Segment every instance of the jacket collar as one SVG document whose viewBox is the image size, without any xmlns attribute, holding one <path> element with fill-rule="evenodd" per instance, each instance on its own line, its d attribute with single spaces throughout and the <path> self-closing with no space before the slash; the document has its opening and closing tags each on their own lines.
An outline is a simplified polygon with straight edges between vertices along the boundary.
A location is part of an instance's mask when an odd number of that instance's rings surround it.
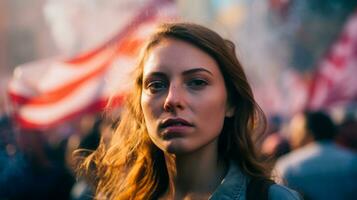
<svg viewBox="0 0 357 200">
<path fill-rule="evenodd" d="M 232 200 L 245 199 L 245 193 L 247 185 L 247 177 L 243 174 L 238 165 L 233 162 L 235 161 L 230 161 L 229 168 L 228 172 L 225 177 L 210 198 L 210 200 Z"/>
</svg>

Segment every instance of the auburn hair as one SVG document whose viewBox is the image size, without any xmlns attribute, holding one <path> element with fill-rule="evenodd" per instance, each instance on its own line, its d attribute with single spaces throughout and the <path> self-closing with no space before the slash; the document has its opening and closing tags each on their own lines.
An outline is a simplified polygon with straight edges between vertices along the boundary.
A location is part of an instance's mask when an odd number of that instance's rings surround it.
<svg viewBox="0 0 357 200">
<path fill-rule="evenodd" d="M 172 174 L 175 169 L 168 161 L 167 156 L 169 156 L 153 144 L 148 135 L 140 102 L 142 90 L 143 72 L 143 67 L 148 56 L 153 48 L 165 39 L 177 39 L 188 43 L 197 47 L 211 56 L 217 63 L 224 78 L 228 96 L 228 102 L 235 107 L 235 115 L 225 119 L 223 128 L 218 141 L 218 149 L 220 158 L 237 164 L 245 174 L 252 177 L 261 178 L 268 178 L 270 173 L 266 165 L 260 159 L 253 141 L 256 135 L 262 135 L 266 127 L 266 119 L 263 112 L 254 100 L 252 91 L 242 67 L 236 55 L 234 43 L 224 39 L 212 30 L 197 24 L 189 23 L 165 23 L 158 26 L 156 30 L 147 41 L 141 52 L 134 74 L 135 84 L 131 93 L 126 97 L 120 123 L 116 129 L 109 144 L 101 143 L 95 151 L 85 158 L 80 168 L 96 182 L 96 199 L 104 198 L 117 200 L 134 199 L 155 199 L 168 191 L 173 191 Z"/>
</svg>

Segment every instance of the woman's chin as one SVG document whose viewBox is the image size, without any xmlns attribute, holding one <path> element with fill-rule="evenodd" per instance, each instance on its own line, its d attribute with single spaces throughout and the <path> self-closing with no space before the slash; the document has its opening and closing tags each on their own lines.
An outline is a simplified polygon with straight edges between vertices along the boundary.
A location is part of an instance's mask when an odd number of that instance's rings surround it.
<svg viewBox="0 0 357 200">
<path fill-rule="evenodd" d="M 169 141 L 165 146 L 163 150 L 168 153 L 172 154 L 179 155 L 185 154 L 191 152 L 189 148 L 184 144 L 183 145 L 183 141 Z"/>
</svg>

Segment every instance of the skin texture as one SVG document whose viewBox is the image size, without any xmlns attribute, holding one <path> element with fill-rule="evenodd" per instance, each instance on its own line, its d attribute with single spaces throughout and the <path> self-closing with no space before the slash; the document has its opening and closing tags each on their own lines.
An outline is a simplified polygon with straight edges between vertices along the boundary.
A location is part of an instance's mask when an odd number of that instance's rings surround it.
<svg viewBox="0 0 357 200">
<path fill-rule="evenodd" d="M 215 60 L 207 54 L 194 46 L 186 42 L 174 39 L 166 39 L 152 49 L 144 66 L 143 81 L 143 90 L 141 98 L 141 105 L 149 135 L 155 145 L 164 151 L 178 155 L 190 153 L 204 149 L 211 152 L 217 152 L 217 147 L 218 137 L 222 129 L 225 116 L 231 116 L 233 111 L 228 105 L 227 100 L 227 93 L 223 77 Z M 190 124 L 189 126 L 181 125 L 176 125 L 169 128 L 161 128 L 159 124 L 168 119 L 177 119 L 179 118 L 185 120 Z"/>
</svg>

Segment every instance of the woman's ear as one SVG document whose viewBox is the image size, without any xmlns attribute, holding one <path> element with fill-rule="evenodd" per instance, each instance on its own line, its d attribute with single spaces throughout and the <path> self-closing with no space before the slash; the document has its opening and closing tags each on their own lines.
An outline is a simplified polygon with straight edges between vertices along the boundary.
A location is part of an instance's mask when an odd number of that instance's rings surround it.
<svg viewBox="0 0 357 200">
<path fill-rule="evenodd" d="M 225 117 L 230 117 L 234 116 L 236 108 L 234 107 L 236 106 L 227 105 L 225 113 Z"/>
</svg>

